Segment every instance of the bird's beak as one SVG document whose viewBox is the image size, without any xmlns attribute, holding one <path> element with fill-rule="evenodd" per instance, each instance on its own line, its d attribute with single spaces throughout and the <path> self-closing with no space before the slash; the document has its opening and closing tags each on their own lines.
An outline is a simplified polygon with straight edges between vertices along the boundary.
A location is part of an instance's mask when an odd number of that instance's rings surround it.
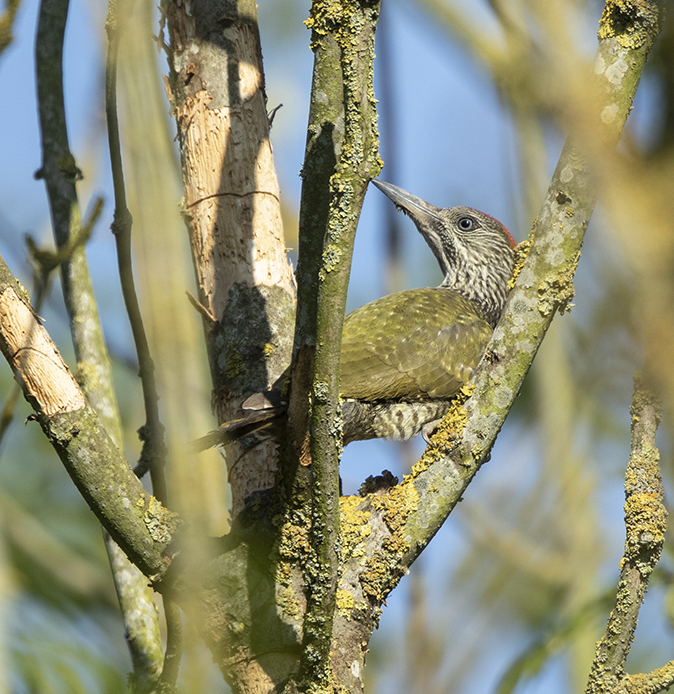
<svg viewBox="0 0 674 694">
<path fill-rule="evenodd" d="M 378 179 L 374 179 L 370 182 L 379 189 L 401 210 L 409 216 L 420 229 L 429 225 L 434 221 L 439 221 L 438 212 L 438 208 L 426 202 L 420 198 L 390 183 Z"/>
</svg>

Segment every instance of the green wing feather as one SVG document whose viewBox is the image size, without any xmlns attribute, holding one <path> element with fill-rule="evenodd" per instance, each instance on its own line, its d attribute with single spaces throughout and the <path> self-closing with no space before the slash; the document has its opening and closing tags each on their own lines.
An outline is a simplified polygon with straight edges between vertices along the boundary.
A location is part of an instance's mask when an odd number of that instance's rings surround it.
<svg viewBox="0 0 674 694">
<path fill-rule="evenodd" d="M 359 308 L 346 317 L 343 334 L 340 390 L 342 397 L 364 400 L 407 400 L 451 397 L 468 380 L 480 359 L 493 331 L 472 303 L 451 290 L 442 288 L 424 288 L 405 291 L 390 295 Z"/>
</svg>

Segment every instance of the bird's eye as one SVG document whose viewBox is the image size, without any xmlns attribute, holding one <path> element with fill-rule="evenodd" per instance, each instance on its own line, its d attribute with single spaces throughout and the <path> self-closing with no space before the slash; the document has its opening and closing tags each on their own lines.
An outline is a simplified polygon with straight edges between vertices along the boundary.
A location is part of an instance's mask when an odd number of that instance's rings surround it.
<svg viewBox="0 0 674 694">
<path fill-rule="evenodd" d="M 458 220 L 458 224 L 459 228 L 463 231 L 469 231 L 475 228 L 475 220 L 470 217 L 464 217 Z"/>
</svg>

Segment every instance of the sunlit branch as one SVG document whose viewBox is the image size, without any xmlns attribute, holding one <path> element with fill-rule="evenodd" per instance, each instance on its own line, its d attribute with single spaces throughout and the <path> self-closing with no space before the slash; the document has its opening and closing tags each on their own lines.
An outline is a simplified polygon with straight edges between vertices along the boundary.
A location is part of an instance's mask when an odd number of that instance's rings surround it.
<svg viewBox="0 0 674 694">
<path fill-rule="evenodd" d="M 486 460 L 539 346 L 556 312 L 564 311 L 573 297 L 573 279 L 584 234 L 596 203 L 592 159 L 613 150 L 629 113 L 646 57 L 659 32 L 658 3 L 641 4 L 631 23 L 616 24 L 618 29 L 601 37 L 597 54 L 593 98 L 587 99 L 594 112 L 591 118 L 570 137 L 562 152 L 534 229 L 531 251 L 509 299 L 504 313 L 475 377 L 477 395 L 452 411 L 445 423 L 446 427 L 413 470 L 413 477 L 405 481 L 414 486 L 421 499 L 415 508 L 409 509 L 405 527 L 407 536 L 413 538 L 403 564 L 408 566 L 432 537 L 454 507 L 477 470 Z M 617 64 L 623 75 L 620 81 L 614 80 L 611 70 Z M 582 142 L 588 151 L 580 151 L 577 142 Z M 610 118 L 606 117 L 608 105 L 612 109 Z"/>
<path fill-rule="evenodd" d="M 661 417 L 662 404 L 649 388 L 642 373 L 635 373 L 634 378 L 634 389 L 631 407 L 631 453 L 625 476 L 625 516 L 626 538 L 615 604 L 610 614 L 604 635 L 598 643 L 585 694 L 607 694 L 620 691 L 640 693 L 663 691 L 674 683 L 674 668 L 670 664 L 656 673 L 631 676 L 626 674 L 624 667 L 634 636 L 640 608 L 645 596 L 649 579 L 661 555 L 665 537 L 667 512 L 663 503 L 664 494 L 659 467 L 659 452 L 656 446 L 656 433 Z"/>
<path fill-rule="evenodd" d="M 300 212 L 298 275 L 305 279 L 299 286 L 294 352 L 296 368 L 292 371 L 290 424 L 295 447 L 302 466 L 311 465 L 311 530 L 309 535 L 316 567 L 308 576 L 307 611 L 305 615 L 300 673 L 307 688 L 312 681 L 327 682 L 331 670 L 332 632 L 340 560 L 336 539 L 339 534 L 339 466 L 341 442 L 339 386 L 341 337 L 356 227 L 368 182 L 381 170 L 377 147 L 376 111 L 372 85 L 372 62 L 374 58 L 374 32 L 379 14 L 379 3 L 343 4 L 337 17 L 321 2 L 312 3 L 309 21 L 315 60 Z M 311 423 L 307 448 L 307 423 Z"/>
</svg>

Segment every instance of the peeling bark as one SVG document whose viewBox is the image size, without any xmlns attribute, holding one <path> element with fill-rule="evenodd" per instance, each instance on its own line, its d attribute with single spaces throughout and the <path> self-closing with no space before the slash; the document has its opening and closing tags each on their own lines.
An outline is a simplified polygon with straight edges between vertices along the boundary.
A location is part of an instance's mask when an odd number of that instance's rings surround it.
<svg viewBox="0 0 674 694">
<path fill-rule="evenodd" d="M 294 321 L 294 278 L 286 254 L 280 210 L 279 189 L 272 156 L 255 3 L 251 0 L 199 0 L 188 4 L 179 0 L 167 4 L 167 15 L 171 47 L 169 92 L 178 128 L 185 192 L 184 213 L 190 237 L 200 301 L 215 321 L 205 324 L 207 346 L 213 383 L 213 406 L 219 423 L 238 417 L 244 396 L 269 387 L 280 375 L 290 361 L 290 343 Z M 251 493 L 273 487 L 278 458 L 273 444 L 258 441 L 252 451 L 233 445 L 227 453 L 234 514 L 238 513 Z M 260 313 L 243 315 L 230 301 L 234 293 L 248 304 L 258 304 Z M 261 315 L 262 321 L 250 326 L 247 317 Z M 232 322 L 238 334 L 231 334 Z"/>
</svg>

